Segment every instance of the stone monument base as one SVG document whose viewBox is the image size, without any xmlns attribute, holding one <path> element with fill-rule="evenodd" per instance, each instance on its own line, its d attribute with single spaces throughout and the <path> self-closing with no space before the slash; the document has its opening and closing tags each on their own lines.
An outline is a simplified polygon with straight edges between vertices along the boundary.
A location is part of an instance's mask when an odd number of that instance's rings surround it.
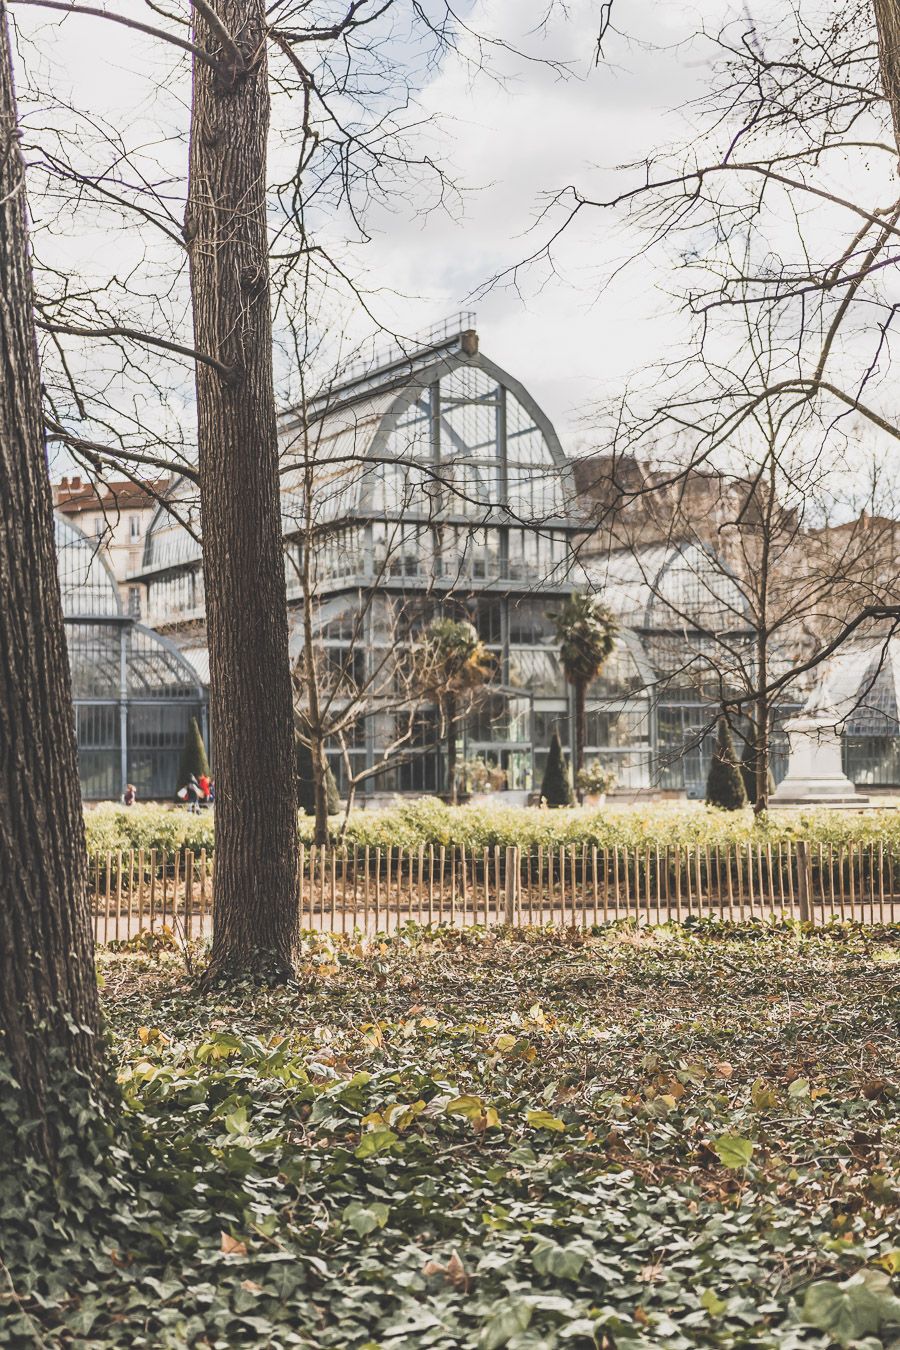
<svg viewBox="0 0 900 1350">
<path fill-rule="evenodd" d="M 840 734 L 836 725 L 836 715 L 833 710 L 822 708 L 801 714 L 785 723 L 790 748 L 788 773 L 768 800 L 771 806 L 819 806 L 841 809 L 857 808 L 868 804 L 868 798 L 857 794 L 855 787 L 842 770 Z"/>
</svg>

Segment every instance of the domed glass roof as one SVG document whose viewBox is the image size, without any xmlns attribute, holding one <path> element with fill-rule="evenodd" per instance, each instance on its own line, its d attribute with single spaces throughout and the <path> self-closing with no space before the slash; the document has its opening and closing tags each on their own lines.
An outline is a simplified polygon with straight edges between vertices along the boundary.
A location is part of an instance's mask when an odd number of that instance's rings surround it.
<svg viewBox="0 0 900 1350">
<path fill-rule="evenodd" d="M 520 384 L 481 355 L 452 354 L 422 365 L 403 381 L 348 397 L 341 389 L 313 403 L 306 422 L 296 413 L 285 414 L 280 424 L 282 523 L 285 536 L 306 528 L 308 515 L 317 526 L 350 519 L 451 520 L 537 524 L 565 517 L 571 469 L 550 423 Z M 191 534 L 161 506 L 154 516 L 146 536 L 144 569 L 154 572 L 198 560 L 202 550 Z M 195 530 L 199 523 L 198 493 L 192 483 L 181 479 L 168 496 Z M 314 475 L 311 491 L 307 476 L 310 464 Z"/>
</svg>

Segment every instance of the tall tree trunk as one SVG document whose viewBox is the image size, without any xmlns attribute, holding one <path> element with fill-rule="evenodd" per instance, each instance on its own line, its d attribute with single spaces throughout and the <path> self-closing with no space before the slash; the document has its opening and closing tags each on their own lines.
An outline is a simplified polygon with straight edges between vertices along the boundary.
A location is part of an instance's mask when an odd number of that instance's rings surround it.
<svg viewBox="0 0 900 1350">
<path fill-rule="evenodd" d="M 770 743 L 770 707 L 766 688 L 768 677 L 768 651 L 767 632 L 761 624 L 757 632 L 757 694 L 755 704 L 755 747 L 754 764 L 756 791 L 753 807 L 755 816 L 762 816 L 768 809 L 769 793 Z"/>
<path fill-rule="evenodd" d="M 327 775 L 327 760 L 324 750 L 324 744 L 321 737 L 315 737 L 311 749 L 313 770 L 315 801 L 315 841 L 317 845 L 327 846 L 329 842 L 328 788 Z"/>
<path fill-rule="evenodd" d="M 578 786 L 578 775 L 583 767 L 585 734 L 586 710 L 586 685 L 579 681 L 574 686 L 575 723 L 574 730 L 574 775 L 576 795 L 579 803 L 583 801 L 583 792 Z"/>
<path fill-rule="evenodd" d="M 27 244 L 24 165 L 20 153 L 6 9 L 0 2 L 0 511 L 3 523 L 0 533 L 0 1056 L 10 1063 L 21 1118 L 39 1122 L 31 1137 L 32 1148 L 51 1159 L 57 1143 L 56 1124 L 73 1088 L 65 1070 L 78 1071 L 89 1085 L 99 1064 L 99 1010 L 87 900 L 84 829 L 78 778 L 74 715 L 55 550 L 52 504 L 43 443 L 39 368 L 34 326 L 32 280 Z"/>
<path fill-rule="evenodd" d="M 249 975 L 278 980 L 291 975 L 298 934 L 297 878 L 298 840 L 284 561 L 281 532 L 266 215 L 266 147 L 269 118 L 265 9 L 261 0 L 215 0 L 218 17 L 238 49 L 231 52 L 198 10 L 194 11 L 194 42 L 216 59 L 214 67 L 194 57 L 188 204 L 184 232 L 189 249 L 195 344 L 230 369 L 230 378 L 205 363 L 196 365 L 200 492 L 210 660 L 210 706 L 217 785 L 214 937 L 208 978 Z"/>
<path fill-rule="evenodd" d="M 458 802 L 457 777 L 456 729 L 457 716 L 456 697 L 452 694 L 446 694 L 444 702 L 444 709 L 446 722 L 448 795 L 450 804 L 455 806 Z"/>
<path fill-rule="evenodd" d="M 873 0 L 873 9 L 878 37 L 880 75 L 883 92 L 891 111 L 895 142 L 900 154 L 900 0 Z"/>
</svg>

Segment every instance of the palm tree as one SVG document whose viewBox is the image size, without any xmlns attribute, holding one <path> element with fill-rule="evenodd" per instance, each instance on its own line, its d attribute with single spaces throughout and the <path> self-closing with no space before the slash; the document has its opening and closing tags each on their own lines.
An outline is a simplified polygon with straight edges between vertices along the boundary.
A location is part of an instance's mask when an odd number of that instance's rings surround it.
<svg viewBox="0 0 900 1350">
<path fill-rule="evenodd" d="M 433 698 L 440 710 L 442 732 L 446 738 L 447 760 L 447 788 L 451 804 L 457 803 L 456 746 L 456 728 L 460 716 L 459 701 L 461 695 L 476 690 L 489 680 L 493 671 L 491 657 L 472 624 L 447 618 L 433 620 L 426 630 L 421 640 L 418 654 L 420 682 L 424 692 Z"/>
<path fill-rule="evenodd" d="M 595 597 L 584 593 L 576 593 L 569 597 L 560 611 L 553 616 L 560 648 L 560 657 L 567 681 L 573 686 L 575 699 L 574 752 L 574 773 L 576 784 L 583 763 L 586 734 L 586 693 L 589 686 L 597 677 L 614 648 L 618 627 L 615 618 Z M 578 794 L 580 802 L 582 794 L 579 788 Z"/>
</svg>

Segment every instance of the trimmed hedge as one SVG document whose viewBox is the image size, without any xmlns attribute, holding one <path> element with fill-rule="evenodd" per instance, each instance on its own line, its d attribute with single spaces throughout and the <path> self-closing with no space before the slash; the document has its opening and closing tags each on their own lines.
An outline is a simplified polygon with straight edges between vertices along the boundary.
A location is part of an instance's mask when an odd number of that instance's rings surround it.
<svg viewBox="0 0 900 1350">
<path fill-rule="evenodd" d="M 900 849 L 900 811 L 888 808 L 861 814 L 823 811 L 772 812 L 764 823 L 756 822 L 749 811 L 725 812 L 699 804 L 658 805 L 559 809 L 519 808 L 499 805 L 451 807 L 433 798 L 423 798 L 380 811 L 357 811 L 351 815 L 345 838 L 348 845 L 415 848 L 420 844 L 461 845 L 472 848 L 514 845 L 525 847 L 572 845 L 641 847 L 671 844 L 763 842 L 803 838 L 815 843 L 882 842 Z M 85 812 L 88 849 L 90 853 L 132 849 L 214 849 L 214 812 L 192 815 L 182 808 L 109 805 Z M 300 814 L 300 833 L 307 843 L 311 841 L 314 821 Z M 336 834 L 341 822 L 337 816 L 332 821 Z"/>
</svg>

